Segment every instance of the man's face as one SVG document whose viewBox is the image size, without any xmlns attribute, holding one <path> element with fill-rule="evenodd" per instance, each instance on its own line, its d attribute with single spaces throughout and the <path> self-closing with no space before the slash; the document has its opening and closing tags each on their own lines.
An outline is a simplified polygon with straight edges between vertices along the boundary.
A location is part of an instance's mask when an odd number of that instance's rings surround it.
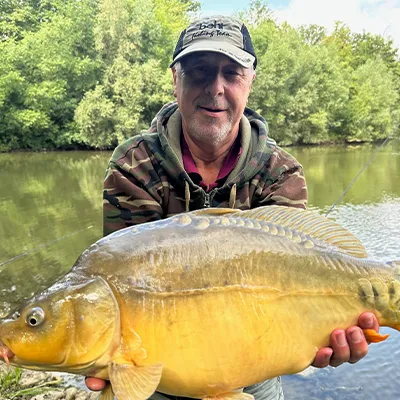
<svg viewBox="0 0 400 400">
<path fill-rule="evenodd" d="M 174 91 L 182 118 L 183 131 L 193 140 L 215 145 L 223 142 L 231 137 L 235 138 L 238 131 L 240 119 L 243 113 L 249 95 L 254 74 L 253 70 L 244 68 L 229 58 L 221 54 L 209 52 L 186 56 L 182 59 L 179 65 L 173 70 L 175 91 Z"/>
</svg>

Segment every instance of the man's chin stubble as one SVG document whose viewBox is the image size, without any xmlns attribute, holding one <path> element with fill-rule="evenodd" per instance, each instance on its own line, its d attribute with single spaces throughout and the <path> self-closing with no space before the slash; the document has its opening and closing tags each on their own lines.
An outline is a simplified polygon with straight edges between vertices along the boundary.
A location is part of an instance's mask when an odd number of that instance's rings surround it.
<svg viewBox="0 0 400 400">
<path fill-rule="evenodd" d="M 228 122 L 224 124 L 220 127 L 216 127 L 212 129 L 205 129 L 199 124 L 194 121 L 193 120 L 189 127 L 191 133 L 190 137 L 191 136 L 205 143 L 214 145 L 214 146 L 218 145 L 224 141 L 227 137 L 230 132 L 231 128 L 231 124 Z"/>
</svg>

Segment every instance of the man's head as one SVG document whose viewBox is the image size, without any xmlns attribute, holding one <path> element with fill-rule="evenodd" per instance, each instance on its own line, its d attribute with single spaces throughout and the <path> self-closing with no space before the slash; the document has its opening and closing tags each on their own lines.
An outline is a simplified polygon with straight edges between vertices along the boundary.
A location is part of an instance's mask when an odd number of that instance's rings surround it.
<svg viewBox="0 0 400 400">
<path fill-rule="evenodd" d="M 182 31 L 174 52 L 171 67 L 179 60 L 187 55 L 202 52 L 216 52 L 227 56 L 246 68 L 253 66 L 255 70 L 257 64 L 257 60 L 252 42 L 248 31 L 246 27 L 240 20 L 235 17 L 218 16 L 205 17 L 190 24 L 186 29 Z"/>
<path fill-rule="evenodd" d="M 235 137 L 238 132 L 240 119 L 243 113 L 255 74 L 254 70 L 257 62 L 249 34 L 246 28 L 237 18 L 216 16 L 204 18 L 193 23 L 182 32 L 175 51 L 172 66 L 174 78 L 175 93 L 182 117 L 183 131 L 195 141 L 216 145 Z"/>
</svg>

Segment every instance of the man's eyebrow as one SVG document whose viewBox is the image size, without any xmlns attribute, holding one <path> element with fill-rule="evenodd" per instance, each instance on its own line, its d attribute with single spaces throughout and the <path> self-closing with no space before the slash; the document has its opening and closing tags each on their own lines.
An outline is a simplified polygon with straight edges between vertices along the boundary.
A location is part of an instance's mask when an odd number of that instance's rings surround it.
<svg viewBox="0 0 400 400">
<path fill-rule="evenodd" d="M 247 70 L 248 69 L 244 67 L 234 62 L 232 63 L 227 64 L 222 67 L 223 70 L 228 69 L 232 69 L 238 73 L 242 75 L 245 75 Z"/>
<path fill-rule="evenodd" d="M 247 69 L 242 66 L 234 62 L 226 64 L 221 68 L 231 68 L 243 70 Z"/>
</svg>

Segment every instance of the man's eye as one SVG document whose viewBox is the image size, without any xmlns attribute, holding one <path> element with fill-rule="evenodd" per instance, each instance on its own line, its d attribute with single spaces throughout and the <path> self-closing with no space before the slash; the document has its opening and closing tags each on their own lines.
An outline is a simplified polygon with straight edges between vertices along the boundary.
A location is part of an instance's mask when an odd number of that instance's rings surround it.
<svg viewBox="0 0 400 400">
<path fill-rule="evenodd" d="M 192 71 L 195 73 L 205 73 L 209 70 L 205 67 L 196 67 L 195 69 L 194 67 Z"/>
<path fill-rule="evenodd" d="M 194 79 L 197 80 L 201 79 L 205 79 L 209 74 L 209 70 L 207 68 L 201 67 L 194 67 L 196 68 L 192 68 L 186 72 L 186 73 Z"/>
</svg>

